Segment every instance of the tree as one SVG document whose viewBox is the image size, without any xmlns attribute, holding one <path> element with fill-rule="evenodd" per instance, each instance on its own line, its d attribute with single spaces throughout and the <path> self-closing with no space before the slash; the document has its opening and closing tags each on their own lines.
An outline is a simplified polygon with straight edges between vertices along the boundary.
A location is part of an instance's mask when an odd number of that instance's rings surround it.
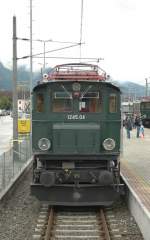
<svg viewBox="0 0 150 240">
<path fill-rule="evenodd" d="M 8 110 L 12 108 L 12 101 L 10 97 L 6 96 L 0 96 L 0 109 L 3 109 Z"/>
</svg>

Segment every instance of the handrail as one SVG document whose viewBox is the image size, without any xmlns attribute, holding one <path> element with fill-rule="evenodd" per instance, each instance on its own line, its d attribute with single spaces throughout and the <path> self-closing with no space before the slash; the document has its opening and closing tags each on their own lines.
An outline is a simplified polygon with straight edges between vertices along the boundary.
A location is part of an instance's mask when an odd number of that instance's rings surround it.
<svg viewBox="0 0 150 240">
<path fill-rule="evenodd" d="M 52 80 L 96 80 L 105 81 L 106 79 L 106 72 L 102 69 L 100 68 L 96 65 L 81 63 L 71 63 L 69 64 L 64 64 L 55 66 L 51 72 L 47 75 L 47 81 Z"/>
</svg>

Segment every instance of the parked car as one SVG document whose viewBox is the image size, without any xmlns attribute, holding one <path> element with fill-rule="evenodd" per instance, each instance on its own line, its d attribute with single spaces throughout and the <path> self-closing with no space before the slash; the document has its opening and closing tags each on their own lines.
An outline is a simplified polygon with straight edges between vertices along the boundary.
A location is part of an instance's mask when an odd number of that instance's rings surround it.
<svg viewBox="0 0 150 240">
<path fill-rule="evenodd" d="M 0 116 L 6 116 L 7 115 L 7 111 L 4 109 L 0 109 Z"/>
</svg>

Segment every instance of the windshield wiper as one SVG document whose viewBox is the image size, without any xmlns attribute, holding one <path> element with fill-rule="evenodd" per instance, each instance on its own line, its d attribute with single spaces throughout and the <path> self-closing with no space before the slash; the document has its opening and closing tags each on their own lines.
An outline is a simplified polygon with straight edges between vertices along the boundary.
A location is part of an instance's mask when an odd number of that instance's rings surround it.
<svg viewBox="0 0 150 240">
<path fill-rule="evenodd" d="M 66 92 L 70 99 L 72 99 L 72 94 L 68 92 L 68 90 L 63 86 L 65 85 L 61 85 L 61 86 L 65 92 Z"/>
<path fill-rule="evenodd" d="M 92 85 L 91 85 L 87 87 L 84 92 L 81 93 L 81 95 L 80 99 L 82 99 L 85 95 L 92 87 Z"/>
</svg>

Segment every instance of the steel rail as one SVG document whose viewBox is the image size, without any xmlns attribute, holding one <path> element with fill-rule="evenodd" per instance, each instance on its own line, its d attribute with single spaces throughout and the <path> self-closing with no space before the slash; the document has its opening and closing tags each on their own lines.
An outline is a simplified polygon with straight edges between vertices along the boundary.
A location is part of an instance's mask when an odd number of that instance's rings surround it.
<svg viewBox="0 0 150 240">
<path fill-rule="evenodd" d="M 102 220 L 101 224 L 102 222 L 102 226 L 104 231 L 105 240 L 111 240 L 108 228 L 106 220 L 103 209 L 100 209 L 100 219 Z"/>
<path fill-rule="evenodd" d="M 99 209 L 98 211 L 98 215 L 97 215 L 95 211 L 95 215 L 85 215 L 76 214 L 66 215 L 61 215 L 61 213 L 57 213 L 55 221 L 54 222 L 55 213 L 53 209 L 54 208 L 51 208 L 46 229 L 46 234 L 45 232 L 44 240 L 49 240 L 57 238 L 64 239 L 74 238 L 75 239 L 85 239 L 87 238 L 92 239 L 111 240 L 105 217 L 103 210 L 104 209 Z M 93 224 L 94 224 L 96 228 L 94 230 L 93 228 Z M 83 234 L 83 231 L 85 235 L 81 235 Z M 55 223 L 55 227 L 54 229 L 54 225 Z M 96 214 L 98 217 L 97 219 Z M 59 233 L 61 232 L 62 234 Z M 70 233 L 69 235 L 67 234 Z"/>
<path fill-rule="evenodd" d="M 44 240 L 50 240 L 51 238 L 52 229 L 54 220 L 54 211 L 52 207 L 50 210 L 50 215 L 49 215 L 47 227 Z"/>
</svg>

